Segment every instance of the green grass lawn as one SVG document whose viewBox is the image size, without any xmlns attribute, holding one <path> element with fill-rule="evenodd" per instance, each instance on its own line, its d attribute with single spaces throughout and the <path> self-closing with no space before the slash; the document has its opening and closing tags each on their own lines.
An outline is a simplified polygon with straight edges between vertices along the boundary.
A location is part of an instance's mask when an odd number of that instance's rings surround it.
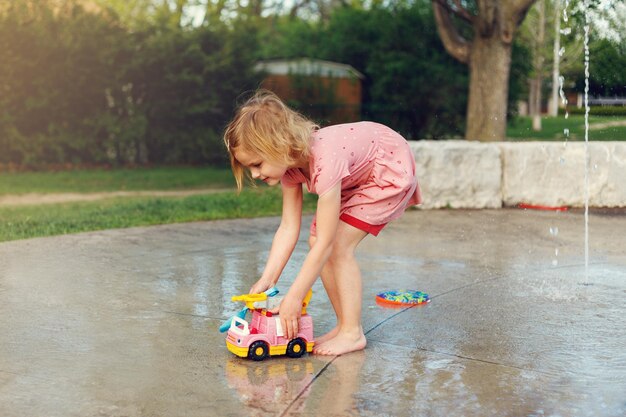
<svg viewBox="0 0 626 417">
<path fill-rule="evenodd" d="M 165 198 L 112 198 L 96 202 L 55 204 L 9 207 L 0 207 L 0 241 L 4 241 L 98 230 L 173 223 L 279 215 L 283 206 L 279 187 L 261 187 L 244 190 L 241 194 L 231 191 L 180 198 L 171 197 Z M 305 193 L 304 211 L 309 212 L 314 210 L 316 198 Z"/>
<path fill-rule="evenodd" d="M 0 196 L 33 193 L 86 193 L 93 192 L 210 189 L 229 189 L 233 190 L 183 197 L 112 197 L 92 202 L 72 202 L 55 204 L 0 206 L 0 241 L 4 241 L 98 230 L 173 223 L 234 218 L 248 218 L 281 214 L 282 203 L 279 186 L 271 188 L 262 184 L 255 188 L 248 187 L 238 195 L 235 191 L 235 185 L 231 170 L 202 167 L 181 167 L 177 168 L 148 168 L 109 170 L 84 170 L 49 172 L 0 173 Z M 316 197 L 306 194 L 304 210 L 310 212 L 314 210 Z"/>
<path fill-rule="evenodd" d="M 542 130 L 537 132 L 532 130 L 532 120 L 528 117 L 518 117 L 510 122 L 507 131 L 507 140 L 514 141 L 525 141 L 529 140 L 544 141 L 562 141 L 566 139 L 564 129 L 569 129 L 569 141 L 584 141 L 585 135 L 584 116 L 580 115 L 570 115 L 566 120 L 564 116 L 542 118 Z M 626 117 L 620 116 L 597 116 L 589 115 L 589 121 L 590 125 L 589 138 L 590 141 L 626 141 Z M 621 123 L 624 125 L 618 126 L 606 126 L 598 129 L 599 124 L 607 124 L 609 123 Z"/>
<path fill-rule="evenodd" d="M 34 193 L 81 193 L 119 191 L 175 190 L 202 189 L 214 189 L 235 188 L 235 183 L 231 171 L 225 168 L 195 167 L 166 167 L 157 168 L 77 170 L 52 172 L 0 172 L 0 195 Z"/>
</svg>

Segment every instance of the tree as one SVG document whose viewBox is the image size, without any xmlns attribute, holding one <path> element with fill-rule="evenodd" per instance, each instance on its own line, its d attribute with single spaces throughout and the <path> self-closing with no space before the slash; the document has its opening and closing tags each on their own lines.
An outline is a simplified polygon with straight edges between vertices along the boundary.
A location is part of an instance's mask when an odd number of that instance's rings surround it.
<svg viewBox="0 0 626 417">
<path fill-rule="evenodd" d="M 467 75 L 462 65 L 458 63 L 443 50 L 435 32 L 434 22 L 429 4 L 418 3 L 389 7 L 377 6 L 367 10 L 349 7 L 341 8 L 334 11 L 328 22 L 317 35 L 317 50 L 313 52 L 320 58 L 349 64 L 364 74 L 362 114 L 365 119 L 375 120 L 389 125 L 411 139 L 457 137 L 462 134 L 463 128 L 462 112 L 466 105 Z"/>
<path fill-rule="evenodd" d="M 236 98 L 243 89 L 254 88 L 260 81 L 252 69 L 257 49 L 255 27 L 237 22 L 228 27 L 224 25 L 197 28 L 180 25 L 180 18 L 170 19 L 174 12 L 153 10 L 144 23 L 130 19 L 122 22 L 115 9 L 82 7 L 86 0 L 23 0 L 6 7 L 0 2 L 0 164 L 14 164 L 36 168 L 52 164 L 164 164 L 225 162 L 220 132 L 231 116 Z"/>
<path fill-rule="evenodd" d="M 99 16 L 86 11 L 75 1 L 59 2 L 55 1 L 34 0 L 14 3 L 7 11 L 0 10 L 0 90 L 2 98 L 0 102 L 0 143 L 1 147 L 0 162 L 34 165 L 47 163 L 97 162 L 106 157 L 106 147 L 100 142 L 87 143 L 84 139 L 94 137 L 93 127 L 105 106 L 104 90 L 114 84 L 119 71 L 115 64 L 115 51 L 102 46 L 109 44 L 121 49 L 126 47 L 125 35 L 107 15 Z"/>
<path fill-rule="evenodd" d="M 530 31 L 532 46 L 533 60 L 533 73 L 530 79 L 529 112 L 532 118 L 532 127 L 534 131 L 541 131 L 541 125 L 542 92 L 544 77 L 544 64 L 546 60 L 546 48 L 547 44 L 546 39 L 546 7 L 545 0 L 538 0 L 535 9 L 537 12 L 532 26 L 533 30 Z"/>
<path fill-rule="evenodd" d="M 589 93 L 592 96 L 615 97 L 622 97 L 626 96 L 626 72 L 622 69 L 626 68 L 626 47 L 622 44 L 617 44 L 607 39 L 592 39 L 589 46 L 591 59 L 590 64 Z M 580 74 L 576 81 L 577 89 L 582 92 L 585 83 L 584 74 Z"/>
<path fill-rule="evenodd" d="M 602 96 L 626 96 L 626 74 L 624 70 L 626 63 L 626 3 L 618 0 L 598 0 L 588 9 L 591 31 L 589 47 L 590 51 L 590 68 L 589 91 L 591 95 Z M 580 71 L 576 85 L 580 90 L 584 89 L 584 74 Z"/>
<path fill-rule="evenodd" d="M 468 74 L 465 66 L 446 53 L 437 34 L 430 1 L 397 1 L 392 5 L 374 5 L 370 7 L 340 7 L 334 10 L 327 22 L 297 19 L 291 20 L 285 15 L 264 26 L 259 53 L 259 59 L 312 57 L 349 64 L 364 75 L 363 88 L 362 117 L 368 120 L 375 120 L 389 125 L 410 139 L 463 137 L 465 118 L 463 114 L 467 107 Z M 514 46 L 512 71 L 510 76 L 509 99 L 514 103 L 524 92 L 529 59 L 526 48 L 516 41 Z"/>
<path fill-rule="evenodd" d="M 543 101 L 543 96 L 547 86 L 551 85 L 550 105 L 548 109 L 551 116 L 557 116 L 559 98 L 562 81 L 558 80 L 561 74 L 569 74 L 573 71 L 582 70 L 583 39 L 580 33 L 582 24 L 578 24 L 574 18 L 570 19 L 571 9 L 560 9 L 561 0 L 538 0 L 536 4 L 532 7 L 520 29 L 519 39 L 527 45 L 532 55 L 531 62 L 532 68 L 529 80 L 529 112 L 533 119 L 533 128 L 539 131 L 541 127 L 541 109 Z"/>
<path fill-rule="evenodd" d="M 273 16 L 271 17 L 288 16 L 291 20 L 299 18 L 310 21 L 328 21 L 334 10 L 343 7 L 353 7 L 362 8 L 366 0 L 251 0 L 244 1 L 238 0 L 196 0 L 197 4 L 204 8 L 204 22 L 210 24 L 220 20 L 225 21 L 241 17 L 262 17 Z M 374 4 L 381 0 L 375 0 Z"/>
<path fill-rule="evenodd" d="M 605 39 L 615 44 L 620 44 L 624 45 L 624 41 L 626 41 L 626 3 L 621 0 L 595 0 L 588 9 L 589 17 L 597 36 L 601 39 Z"/>
<path fill-rule="evenodd" d="M 126 26 L 135 28 L 139 27 L 149 21 L 154 7 L 152 0 L 89 0 L 102 10 L 106 10 L 115 16 L 120 22 Z"/>
<path fill-rule="evenodd" d="M 431 0 L 439 34 L 447 52 L 461 62 L 468 65 L 470 74 L 469 91 L 465 137 L 469 140 L 483 140 L 487 141 L 502 140 L 505 136 L 509 80 L 513 39 L 517 29 L 524 19 L 529 9 L 536 0 L 478 0 L 474 3 L 469 3 L 458 0 Z M 464 22 L 471 27 L 458 27 L 460 22 Z"/>
</svg>

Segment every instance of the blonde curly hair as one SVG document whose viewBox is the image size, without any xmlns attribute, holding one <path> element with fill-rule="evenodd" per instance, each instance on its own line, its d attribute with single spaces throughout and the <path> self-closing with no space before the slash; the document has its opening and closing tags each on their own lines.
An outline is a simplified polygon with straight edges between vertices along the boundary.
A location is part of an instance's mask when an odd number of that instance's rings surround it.
<svg viewBox="0 0 626 417">
<path fill-rule="evenodd" d="M 271 91 L 260 89 L 238 109 L 235 116 L 225 129 L 224 142 L 230 157 L 231 166 L 239 192 L 243 187 L 243 179 L 245 175 L 245 168 L 234 156 L 234 152 L 239 149 L 248 152 L 252 152 L 269 161 L 292 167 L 305 164 L 310 155 L 310 138 L 312 133 L 319 128 L 317 124 L 290 108 L 276 95 Z"/>
</svg>

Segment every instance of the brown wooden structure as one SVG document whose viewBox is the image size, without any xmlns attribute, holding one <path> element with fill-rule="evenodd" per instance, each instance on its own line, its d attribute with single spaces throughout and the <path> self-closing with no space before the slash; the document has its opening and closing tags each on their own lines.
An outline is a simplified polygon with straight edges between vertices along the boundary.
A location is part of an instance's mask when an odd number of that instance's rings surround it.
<svg viewBox="0 0 626 417">
<path fill-rule="evenodd" d="M 329 124 L 352 122 L 360 120 L 363 75 L 351 66 L 334 62 L 302 58 L 299 59 L 262 61 L 258 63 L 255 68 L 266 75 L 262 83 L 262 87 L 272 91 L 287 103 L 309 117 L 324 125 Z"/>
</svg>

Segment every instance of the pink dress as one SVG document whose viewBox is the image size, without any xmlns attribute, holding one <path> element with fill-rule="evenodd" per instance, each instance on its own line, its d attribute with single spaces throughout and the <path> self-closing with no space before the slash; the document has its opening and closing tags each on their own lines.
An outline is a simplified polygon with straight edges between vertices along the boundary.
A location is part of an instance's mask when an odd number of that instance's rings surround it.
<svg viewBox="0 0 626 417">
<path fill-rule="evenodd" d="M 281 181 L 284 186 L 300 186 L 305 183 L 309 192 L 322 196 L 341 180 L 341 215 L 345 214 L 370 225 L 383 225 L 401 216 L 407 207 L 421 203 L 421 196 L 415 173 L 415 162 L 413 154 L 406 140 L 395 131 L 383 125 L 371 122 L 360 122 L 326 127 L 313 133 L 311 141 L 310 178 L 308 180 L 300 169 L 288 169 Z M 315 236 L 315 219 L 311 227 L 311 233 Z"/>
</svg>

